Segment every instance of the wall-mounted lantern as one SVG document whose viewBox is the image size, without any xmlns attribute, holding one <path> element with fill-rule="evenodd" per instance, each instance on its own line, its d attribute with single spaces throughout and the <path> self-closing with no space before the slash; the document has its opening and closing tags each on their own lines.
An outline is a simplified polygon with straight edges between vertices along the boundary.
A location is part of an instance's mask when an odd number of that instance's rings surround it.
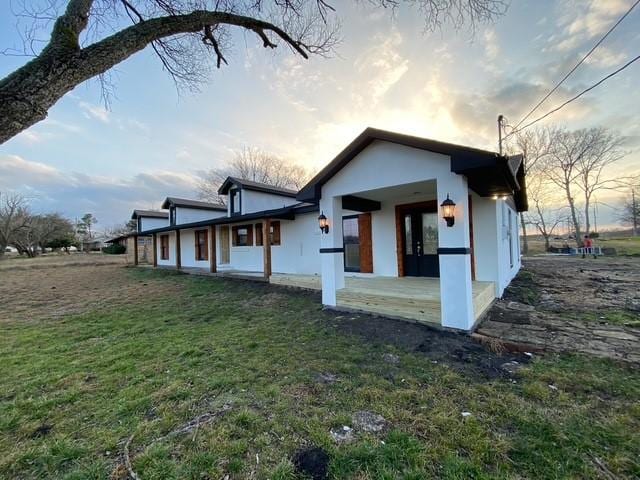
<svg viewBox="0 0 640 480">
<path fill-rule="evenodd" d="M 329 224 L 327 218 L 322 211 L 318 218 L 319 226 L 320 229 L 322 233 L 328 234 L 329 230 Z"/>
<path fill-rule="evenodd" d="M 441 206 L 443 219 L 445 220 L 448 227 L 453 227 L 455 220 L 455 208 L 456 204 L 449 198 L 449 194 L 447 194 L 447 198 L 442 202 Z"/>
</svg>

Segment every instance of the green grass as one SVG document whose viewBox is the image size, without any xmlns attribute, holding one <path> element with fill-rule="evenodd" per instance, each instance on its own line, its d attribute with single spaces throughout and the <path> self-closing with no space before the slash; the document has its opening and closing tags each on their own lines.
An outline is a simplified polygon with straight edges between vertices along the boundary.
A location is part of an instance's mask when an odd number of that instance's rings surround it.
<svg viewBox="0 0 640 480">
<path fill-rule="evenodd" d="M 123 268 L 123 281 L 166 282 L 181 290 L 154 304 L 141 298 L 107 313 L 90 312 L 49 322 L 4 324 L 0 344 L 0 478 L 44 478 L 89 479 L 108 478 L 120 464 L 125 440 L 132 435 L 133 466 L 142 479 L 258 478 L 298 479 L 290 459 L 302 446 L 317 445 L 330 455 L 330 478 L 378 479 L 603 478 L 598 461 L 620 478 L 640 477 L 640 375 L 637 369 L 603 360 L 578 356 L 549 356 L 535 359 L 515 383 L 505 379 L 487 380 L 429 360 L 424 355 L 371 343 L 336 331 L 328 321 L 335 315 L 323 312 L 312 297 L 244 283 Z M 380 435 L 359 435 L 353 444 L 336 446 L 328 433 L 332 427 L 349 424 L 352 412 L 367 409 L 385 416 L 390 428 Z M 174 435 L 160 441 L 156 440 L 202 413 L 219 411 L 224 404 L 232 407 L 213 422 L 185 435 Z M 340 380 L 330 385 L 315 382 L 318 372 L 334 372 Z M 401 365 L 386 364 L 381 357 L 386 351 L 400 355 Z M 473 413 L 468 419 L 460 416 L 465 410 Z"/>
</svg>

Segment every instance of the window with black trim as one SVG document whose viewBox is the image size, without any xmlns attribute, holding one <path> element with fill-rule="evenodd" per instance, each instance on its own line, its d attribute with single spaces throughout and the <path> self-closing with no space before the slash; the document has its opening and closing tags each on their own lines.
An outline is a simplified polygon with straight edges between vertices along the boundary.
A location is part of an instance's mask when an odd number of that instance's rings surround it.
<svg viewBox="0 0 640 480">
<path fill-rule="evenodd" d="M 236 189 L 231 189 L 229 192 L 230 215 L 240 215 L 241 212 L 240 190 Z"/>
<path fill-rule="evenodd" d="M 253 242 L 253 229 L 252 225 L 242 225 L 238 226 L 232 226 L 232 246 L 252 246 Z"/>
<path fill-rule="evenodd" d="M 195 260 L 200 261 L 204 261 L 208 260 L 208 230 L 195 230 Z"/>
<path fill-rule="evenodd" d="M 163 260 L 168 260 L 169 258 L 169 235 L 161 235 L 160 238 L 160 258 Z"/>
</svg>

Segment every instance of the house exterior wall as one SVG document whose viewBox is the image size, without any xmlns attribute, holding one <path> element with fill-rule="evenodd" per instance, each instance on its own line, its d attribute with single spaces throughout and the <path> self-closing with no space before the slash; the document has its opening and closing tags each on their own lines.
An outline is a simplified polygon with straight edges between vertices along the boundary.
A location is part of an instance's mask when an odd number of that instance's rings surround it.
<svg viewBox="0 0 640 480">
<path fill-rule="evenodd" d="M 185 267 L 210 268 L 209 260 L 195 260 L 195 229 L 186 229 L 180 231 L 181 237 L 180 236 L 181 244 L 181 266 Z M 208 238 L 207 252 L 209 252 L 210 238 Z M 208 230 L 208 227 L 203 227 L 202 230 Z"/>
<path fill-rule="evenodd" d="M 157 235 L 157 256 L 158 254 L 157 264 L 160 266 L 176 266 L 176 252 L 175 231 L 161 233 Z M 169 259 L 163 260 L 161 256 L 161 235 L 169 235 Z M 180 240 L 182 241 L 182 235 Z M 181 246 L 182 249 L 182 242 Z"/>
<path fill-rule="evenodd" d="M 145 217 L 140 217 L 140 231 L 142 232 L 153 229 L 160 228 L 164 227 L 169 225 L 169 218 Z"/>
<path fill-rule="evenodd" d="M 355 195 L 359 192 L 375 189 L 420 182 L 435 179 L 440 176 L 451 175 L 450 166 L 450 158 L 444 155 L 386 142 L 375 141 L 351 161 L 322 187 L 322 198 L 346 195 Z"/>
<path fill-rule="evenodd" d="M 225 211 L 220 211 L 188 208 L 184 207 L 176 207 L 176 225 L 195 222 L 227 216 Z"/>
<path fill-rule="evenodd" d="M 297 215 L 294 221 L 280 221 L 281 227 L 281 246 L 272 246 L 272 273 L 300 274 L 319 275 L 321 270 L 319 249 L 320 245 L 320 231 L 318 227 L 317 212 L 307 213 L 308 214 Z"/>
<path fill-rule="evenodd" d="M 519 239 L 519 217 L 516 211 L 509 202 L 501 199 L 483 198 L 473 193 L 472 197 L 474 232 L 474 252 L 476 279 L 483 281 L 493 281 L 496 287 L 496 297 L 501 297 L 505 289 L 518 272 L 521 266 Z M 513 265 L 511 264 L 510 251 L 510 242 L 513 255 Z M 509 228 L 509 215 L 511 215 L 511 228 Z"/>
<path fill-rule="evenodd" d="M 254 213 L 259 211 L 277 209 L 297 203 L 296 199 L 291 197 L 268 193 L 244 189 L 241 190 L 242 214 Z"/>
</svg>

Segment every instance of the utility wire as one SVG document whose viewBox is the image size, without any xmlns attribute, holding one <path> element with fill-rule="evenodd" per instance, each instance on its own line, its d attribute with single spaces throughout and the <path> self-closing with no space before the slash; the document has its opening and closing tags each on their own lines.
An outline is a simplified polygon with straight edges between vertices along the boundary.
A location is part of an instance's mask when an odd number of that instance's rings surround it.
<svg viewBox="0 0 640 480">
<path fill-rule="evenodd" d="M 556 112 L 595 88 L 603 83 L 608 79 L 625 69 L 633 63 L 640 59 L 640 54 L 621 67 L 606 76 L 594 84 L 555 108 L 538 118 L 530 122 L 521 128 L 512 130 L 509 134 L 504 137 L 503 140 L 531 126 L 541 120 Z"/>
<path fill-rule="evenodd" d="M 562 79 L 558 82 L 552 90 L 547 93 L 526 116 L 522 118 L 514 128 L 514 131 L 545 102 L 562 84 L 566 80 L 602 43 L 609 35 L 631 12 L 640 2 L 640 0 L 637 0 L 627 11 L 606 33 L 591 49 Z"/>
</svg>

